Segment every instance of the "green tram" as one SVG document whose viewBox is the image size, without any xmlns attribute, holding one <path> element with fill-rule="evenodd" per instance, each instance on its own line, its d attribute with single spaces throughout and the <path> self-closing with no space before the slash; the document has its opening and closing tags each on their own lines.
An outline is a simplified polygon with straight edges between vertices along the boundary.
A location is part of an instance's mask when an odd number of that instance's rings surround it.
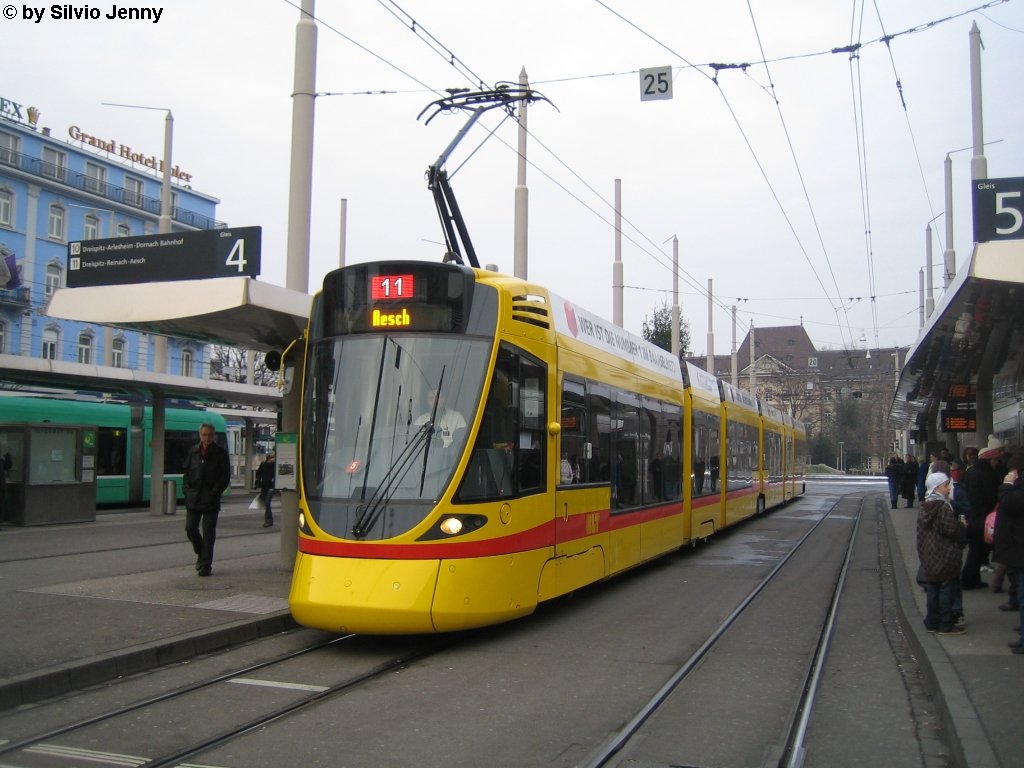
<svg viewBox="0 0 1024 768">
<path fill-rule="evenodd" d="M 65 400 L 36 397 L 0 397 L 0 424 L 23 423 L 33 424 L 48 423 L 67 425 L 93 425 L 97 427 L 97 505 L 139 504 L 148 503 L 150 495 L 152 413 L 148 406 L 88 401 Z M 181 473 L 186 454 L 198 441 L 198 431 L 201 424 L 210 422 L 217 432 L 217 441 L 226 448 L 226 425 L 224 417 L 217 413 L 201 409 L 167 408 L 165 414 L 164 478 L 176 480 L 179 500 L 183 498 L 181 486 Z"/>
</svg>

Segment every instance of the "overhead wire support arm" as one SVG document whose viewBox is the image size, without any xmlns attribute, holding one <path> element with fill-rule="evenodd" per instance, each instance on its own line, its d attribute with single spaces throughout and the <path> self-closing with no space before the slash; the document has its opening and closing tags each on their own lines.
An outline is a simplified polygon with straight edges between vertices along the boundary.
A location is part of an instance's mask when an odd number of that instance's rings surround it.
<svg viewBox="0 0 1024 768">
<path fill-rule="evenodd" d="M 443 230 L 448 251 L 444 260 L 462 264 L 462 254 L 459 248 L 460 240 L 465 250 L 465 254 L 470 266 L 476 268 L 480 266 L 463 217 L 443 166 L 451 154 L 476 122 L 485 112 L 498 107 L 503 108 L 509 116 L 514 116 L 515 104 L 521 101 L 531 102 L 540 100 L 549 101 L 544 96 L 535 91 L 512 84 L 499 84 L 495 89 L 476 91 L 466 89 L 448 89 L 448 95 L 431 103 L 420 112 L 417 119 L 432 111 L 424 124 L 429 124 L 438 114 L 459 111 L 471 112 L 467 121 L 434 163 L 427 170 L 428 189 L 432 192 Z"/>
</svg>

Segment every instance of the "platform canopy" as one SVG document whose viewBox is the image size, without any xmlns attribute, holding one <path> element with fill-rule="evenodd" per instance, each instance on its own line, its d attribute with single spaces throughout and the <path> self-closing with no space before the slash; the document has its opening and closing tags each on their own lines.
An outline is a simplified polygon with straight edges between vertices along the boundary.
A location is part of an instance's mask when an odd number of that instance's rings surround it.
<svg viewBox="0 0 1024 768">
<path fill-rule="evenodd" d="M 281 350 L 303 334 L 308 319 L 312 298 L 307 294 L 245 277 L 232 277 L 58 289 L 54 294 L 46 310 L 47 316 L 83 322 L 107 324 L 144 332 L 192 339 L 199 342 L 235 346 L 258 351 Z"/>
<path fill-rule="evenodd" d="M 941 404 L 966 398 L 980 378 L 991 380 L 992 376 L 1006 370 L 1006 359 L 1018 356 L 1024 340 L 1024 240 L 1004 240 L 978 243 L 935 309 L 905 361 L 890 413 L 890 421 L 895 428 L 913 429 L 934 416 Z M 1008 373 L 1013 380 L 1020 377 L 1020 366 Z"/>
</svg>

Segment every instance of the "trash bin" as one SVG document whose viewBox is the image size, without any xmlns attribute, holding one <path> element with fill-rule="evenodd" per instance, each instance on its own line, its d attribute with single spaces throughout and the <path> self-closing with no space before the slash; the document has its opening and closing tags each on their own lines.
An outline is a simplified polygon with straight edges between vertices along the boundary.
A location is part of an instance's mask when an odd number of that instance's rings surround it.
<svg viewBox="0 0 1024 768">
<path fill-rule="evenodd" d="M 176 515 L 177 487 L 175 480 L 164 480 L 164 493 L 163 514 L 168 515 Z"/>
</svg>

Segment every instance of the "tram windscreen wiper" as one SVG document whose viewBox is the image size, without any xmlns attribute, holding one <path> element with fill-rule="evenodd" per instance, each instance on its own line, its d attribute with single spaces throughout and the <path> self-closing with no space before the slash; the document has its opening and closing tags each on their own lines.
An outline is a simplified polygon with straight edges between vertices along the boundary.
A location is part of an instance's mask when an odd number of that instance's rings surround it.
<svg viewBox="0 0 1024 768">
<path fill-rule="evenodd" d="M 379 512 L 390 500 L 398 485 L 412 467 L 416 457 L 422 447 L 429 444 L 429 439 L 433 432 L 432 420 L 421 425 L 410 442 L 405 445 L 369 498 L 361 507 L 359 516 L 352 528 L 352 534 L 357 538 L 364 538 L 379 516 Z"/>
<path fill-rule="evenodd" d="M 429 425 L 431 434 L 433 433 L 437 410 L 441 397 L 441 388 L 445 374 L 446 366 L 443 366 L 440 375 L 436 390 L 437 394 L 432 405 L 429 421 L 426 423 Z M 421 473 L 419 493 L 422 495 L 425 481 L 430 449 L 430 441 L 428 440 L 424 453 L 423 462 Z"/>
<path fill-rule="evenodd" d="M 440 400 L 441 389 L 445 375 L 446 365 L 442 367 L 435 390 L 437 394 L 432 405 L 430 415 L 417 431 L 395 459 L 367 502 L 363 507 L 352 529 L 353 535 L 358 538 L 364 538 L 379 516 L 379 512 L 390 500 L 402 479 L 406 476 L 420 449 L 425 447 L 421 473 L 419 494 L 423 493 L 430 448 L 430 439 L 434 433 L 434 425 Z"/>
</svg>

